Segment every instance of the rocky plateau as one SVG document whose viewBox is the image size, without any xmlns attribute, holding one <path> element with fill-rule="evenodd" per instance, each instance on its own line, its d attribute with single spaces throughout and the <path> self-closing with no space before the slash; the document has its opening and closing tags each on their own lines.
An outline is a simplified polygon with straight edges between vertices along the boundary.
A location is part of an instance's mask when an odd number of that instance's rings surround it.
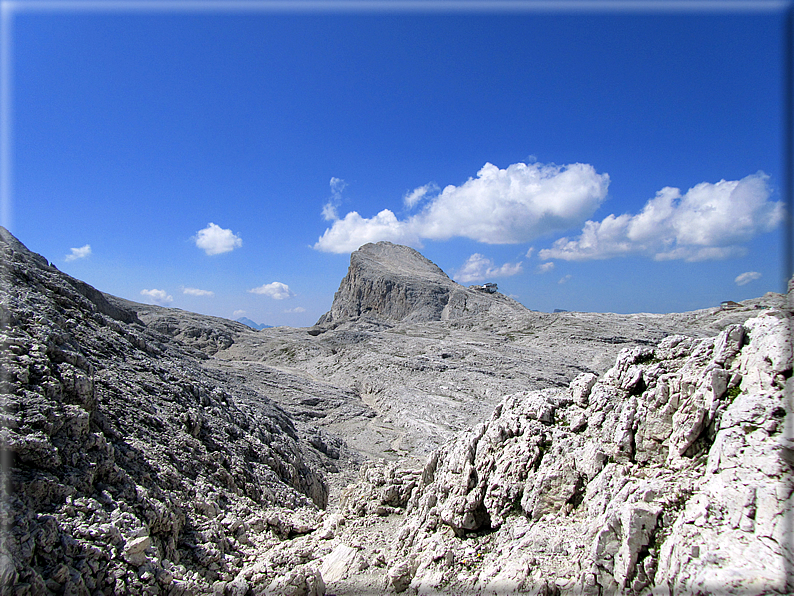
<svg viewBox="0 0 794 596">
<path fill-rule="evenodd" d="M 212 594 L 216 596 L 418 594 L 654 595 L 791 593 L 792 546 L 792 296 L 770 293 L 730 308 L 666 314 L 538 313 L 501 294 L 460 286 L 415 250 L 381 241 L 356 250 L 329 311 L 312 328 L 253 328 L 225 319 L 132 302 L 102 292 L 65 274 L 0 228 L 0 357 L 2 361 L 2 497 L 0 513 L 0 593 L 17 595 Z"/>
</svg>

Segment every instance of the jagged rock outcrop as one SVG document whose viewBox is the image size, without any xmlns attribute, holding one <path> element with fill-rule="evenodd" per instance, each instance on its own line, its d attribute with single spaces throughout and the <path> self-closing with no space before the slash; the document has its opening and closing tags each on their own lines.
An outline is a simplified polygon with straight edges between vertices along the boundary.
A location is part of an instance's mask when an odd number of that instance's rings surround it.
<svg viewBox="0 0 794 596">
<path fill-rule="evenodd" d="M 366 317 L 394 322 L 403 321 L 422 322 L 454 319 L 493 310 L 525 312 L 526 308 L 515 301 L 500 294 L 489 294 L 466 288 L 454 282 L 436 265 L 411 248 L 383 241 L 364 245 L 352 253 L 348 272 L 335 295 L 331 310 L 319 319 L 317 325 L 324 326 L 361 317 Z"/>
<path fill-rule="evenodd" d="M 705 339 L 670 336 L 655 347 L 634 347 L 622 351 L 612 368 L 599 378 L 585 372 L 567 388 L 523 392 L 506 397 L 487 421 L 431 455 L 419 483 L 403 484 L 400 479 L 414 477 L 393 467 L 366 471 L 354 490 L 375 505 L 387 494 L 412 489 L 401 529 L 395 535 L 390 557 L 394 563 L 386 577 L 396 591 L 411 590 L 423 594 L 445 593 L 500 594 L 516 591 L 544 594 L 762 594 L 787 592 L 785 571 L 794 561 L 784 519 L 792 506 L 790 442 L 784 433 L 786 383 L 792 384 L 792 318 L 786 310 L 770 310 L 744 323 L 729 326 L 719 336 Z"/>
<path fill-rule="evenodd" d="M 259 511 L 281 507 L 314 509 L 325 506 L 329 492 L 322 474 L 304 461 L 308 443 L 299 436 L 292 421 L 265 396 L 239 384 L 231 376 L 199 366 L 205 355 L 142 323 L 136 313 L 111 302 L 98 291 L 63 274 L 2 230 L 0 234 L 0 357 L 2 361 L 2 451 L 10 456 L 10 468 L 3 470 L 5 492 L 0 513 L 4 540 L 0 541 L 0 592 L 18 594 L 207 593 L 215 583 L 233 579 L 246 562 L 252 540 L 278 534 L 274 525 L 261 520 Z"/>
</svg>

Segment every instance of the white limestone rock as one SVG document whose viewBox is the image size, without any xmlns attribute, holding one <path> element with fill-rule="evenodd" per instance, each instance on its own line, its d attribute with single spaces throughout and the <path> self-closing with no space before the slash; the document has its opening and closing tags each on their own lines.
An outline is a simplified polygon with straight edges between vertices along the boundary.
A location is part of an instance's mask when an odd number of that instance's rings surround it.
<svg viewBox="0 0 794 596">
<path fill-rule="evenodd" d="M 10 498 L 0 520 L 9 531 L 0 548 L 0 590 L 18 593 L 321 594 L 373 594 L 400 589 L 413 594 L 576 594 L 787 593 L 783 562 L 794 557 L 784 536 L 784 516 L 792 501 L 789 473 L 794 445 L 786 433 L 785 387 L 792 389 L 790 319 L 780 296 L 768 295 L 729 312 L 713 309 L 677 314 L 537 313 L 518 308 L 506 297 L 462 289 L 406 249 L 380 245 L 347 280 L 338 306 L 359 304 L 312 329 L 275 328 L 257 332 L 230 321 L 112 298 L 65 276 L 1 232 L 0 356 L 5 374 L 3 445 L 13 452 Z"/>
<path fill-rule="evenodd" d="M 279 576 L 269 584 L 264 592 L 265 595 L 292 596 L 324 596 L 326 592 L 326 587 L 320 571 L 311 565 L 302 565 L 291 570 L 283 575 Z"/>
<path fill-rule="evenodd" d="M 402 553 L 417 557 L 427 540 L 449 526 L 457 536 L 476 537 L 487 528 L 490 552 L 503 553 L 499 559 L 482 559 L 476 593 L 493 593 L 498 585 L 508 592 L 532 585 L 552 585 L 562 593 L 609 594 L 632 593 L 691 593 L 724 588 L 730 594 L 785 590 L 783 520 L 788 492 L 778 441 L 783 415 L 783 380 L 791 374 L 789 319 L 774 310 L 742 325 L 730 325 L 718 337 L 696 340 L 680 337 L 666 339 L 659 347 L 624 350 L 611 370 L 593 383 L 587 380 L 588 397 L 585 408 L 581 378 L 565 391 L 523 392 L 506 397 L 487 422 L 432 455 L 425 469 L 422 484 L 416 488 L 397 542 Z M 414 581 L 429 590 L 439 569 L 429 568 Z M 587 425 L 574 431 L 568 421 L 584 413 Z M 519 559 L 517 553 L 535 552 L 535 565 Z M 448 545 L 457 561 L 463 546 Z M 459 574 L 460 587 L 469 581 L 466 574 Z M 568 558 L 558 560 L 557 549 Z"/>
<path fill-rule="evenodd" d="M 397 593 L 404 592 L 410 585 L 416 570 L 415 561 L 407 559 L 399 559 L 390 566 L 387 572 L 388 581 Z"/>
<path fill-rule="evenodd" d="M 324 560 L 320 570 L 320 572 L 326 584 L 338 581 L 344 578 L 353 569 L 357 570 L 361 563 L 356 561 L 360 556 L 357 549 L 351 547 L 341 542 Z"/>
<path fill-rule="evenodd" d="M 596 374 L 592 373 L 582 373 L 573 380 L 569 386 L 574 402 L 581 407 L 586 407 L 588 402 L 588 398 L 591 390 L 598 378 Z"/>
</svg>

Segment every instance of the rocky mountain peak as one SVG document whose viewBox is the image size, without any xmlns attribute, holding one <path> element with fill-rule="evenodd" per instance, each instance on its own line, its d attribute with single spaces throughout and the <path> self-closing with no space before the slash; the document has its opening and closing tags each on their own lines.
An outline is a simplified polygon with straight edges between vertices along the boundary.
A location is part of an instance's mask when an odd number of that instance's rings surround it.
<svg viewBox="0 0 794 596">
<path fill-rule="evenodd" d="M 412 248 L 385 241 L 365 244 L 351 255 L 351 266 L 377 268 L 387 271 L 396 277 L 407 276 L 416 279 L 424 279 L 441 283 L 453 283 L 443 270 L 431 261 Z"/>
<path fill-rule="evenodd" d="M 320 318 L 317 325 L 326 325 L 366 317 L 393 322 L 422 322 L 455 319 L 497 309 L 506 309 L 527 312 L 522 305 L 500 294 L 489 294 L 464 287 L 450 279 L 439 267 L 412 248 L 383 241 L 364 245 L 352 253 L 348 272 L 335 295 L 331 310 Z"/>
</svg>

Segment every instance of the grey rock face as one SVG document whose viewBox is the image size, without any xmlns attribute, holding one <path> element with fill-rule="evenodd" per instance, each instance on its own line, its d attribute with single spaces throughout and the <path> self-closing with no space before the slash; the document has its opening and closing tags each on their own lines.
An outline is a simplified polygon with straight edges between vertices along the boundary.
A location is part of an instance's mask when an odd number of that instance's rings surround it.
<svg viewBox="0 0 794 596">
<path fill-rule="evenodd" d="M 322 473 L 306 464 L 305 451 L 314 451 L 300 438 L 292 421 L 264 395 L 242 386 L 227 374 L 202 368 L 200 353 L 152 327 L 145 326 L 133 311 L 110 302 L 99 292 L 64 275 L 4 232 L 0 236 L 1 267 L 0 272 L 0 357 L 2 361 L 2 448 L 11 458 L 1 522 L 8 530 L 0 545 L 4 587 L 15 586 L 16 593 L 159 593 L 206 592 L 214 582 L 232 576 L 247 556 L 242 535 L 250 531 L 252 513 L 266 507 L 325 507 L 329 493 Z M 258 532 L 268 534 L 267 526 L 259 525 Z"/>
<path fill-rule="evenodd" d="M 436 265 L 411 248 L 386 242 L 379 242 L 375 244 L 366 244 L 351 254 L 351 262 L 347 275 L 342 281 L 336 294 L 330 311 L 320 318 L 317 325 L 328 325 L 362 317 L 367 317 L 394 322 L 402 321 L 421 322 L 454 319 L 464 315 L 485 312 L 491 309 L 527 311 L 522 305 L 506 297 L 468 289 L 454 282 Z"/>
<path fill-rule="evenodd" d="M 220 351 L 228 348 L 235 342 L 235 338 L 245 335 L 249 329 L 245 324 L 226 319 L 182 311 L 177 309 L 137 303 L 105 294 L 104 296 L 108 302 L 121 308 L 135 313 L 139 322 L 149 330 L 170 337 L 197 358 L 204 360 Z"/>
<path fill-rule="evenodd" d="M 770 310 L 742 325 L 732 325 L 715 338 L 668 337 L 655 348 L 636 347 L 622 350 L 613 367 L 594 382 L 589 376 L 575 379 L 567 390 L 550 389 L 510 395 L 496 409 L 490 419 L 431 456 L 406 508 L 406 518 L 395 545 L 396 555 L 419 566 L 411 585 L 445 585 L 464 592 L 491 594 L 536 582 L 570 594 L 753 594 L 786 592 L 785 559 L 794 560 L 784 528 L 790 490 L 790 471 L 781 455 L 787 441 L 782 426 L 785 409 L 784 389 L 792 371 L 791 316 L 783 311 Z M 427 562 L 424 552 L 431 540 L 444 540 L 460 553 L 464 546 L 445 539 L 447 528 L 457 536 L 487 544 L 487 554 L 477 564 L 476 582 L 441 562 Z M 571 426 L 569 420 L 584 416 L 587 424 Z"/>
<path fill-rule="evenodd" d="M 255 331 L 236 322 L 113 298 L 61 273 L 0 228 L 1 279 L 2 447 L 13 455 L 0 514 L 0 591 L 21 594 L 324 594 L 526 594 L 661 595 L 704 593 L 762 594 L 791 592 L 781 577 L 785 560 L 794 561 L 783 518 L 791 503 L 790 454 L 784 387 L 792 383 L 791 317 L 783 296 L 769 294 L 726 312 L 716 308 L 681 314 L 535 313 L 505 298 L 459 287 L 413 250 L 383 244 L 361 248 L 352 282 L 343 284 L 326 323 L 311 329 L 278 328 Z"/>
</svg>

